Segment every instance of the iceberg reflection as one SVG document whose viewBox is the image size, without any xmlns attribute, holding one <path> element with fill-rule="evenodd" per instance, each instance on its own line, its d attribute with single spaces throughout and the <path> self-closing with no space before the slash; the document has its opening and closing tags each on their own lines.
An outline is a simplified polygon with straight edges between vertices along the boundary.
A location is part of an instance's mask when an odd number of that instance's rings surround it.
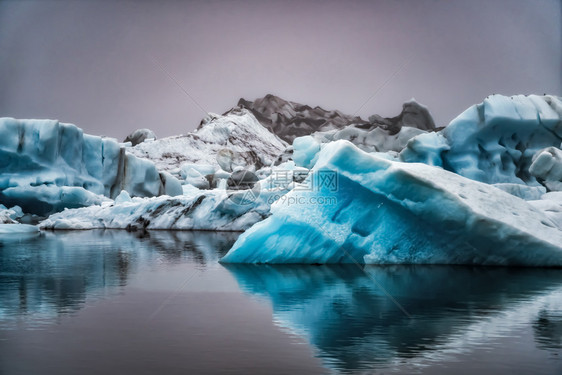
<svg viewBox="0 0 562 375">
<path fill-rule="evenodd" d="M 43 232 L 37 235 L 24 237 L 4 236 L 0 237 L 0 328 L 9 328 L 21 318 L 38 326 L 51 321 L 59 315 L 81 309 L 87 299 L 91 300 L 116 293 L 127 284 L 128 279 L 142 267 L 173 263 L 185 262 L 187 258 L 198 267 L 205 267 L 210 264 L 214 265 L 235 241 L 239 233 L 185 232 L 151 231 L 142 233 L 119 231 L 74 231 L 65 233 L 59 232 L 55 233 Z"/>
<path fill-rule="evenodd" d="M 435 361 L 445 361 L 446 357 L 464 353 L 491 341 L 508 340 L 513 332 L 534 325 L 536 348 L 559 350 L 562 334 L 560 314 L 562 310 L 562 270 L 434 266 L 368 266 L 362 269 L 354 265 L 299 266 L 285 265 L 277 266 L 226 264 L 226 268 L 234 275 L 243 291 L 271 302 L 276 324 L 306 338 L 316 349 L 327 366 L 341 371 L 406 365 L 416 369 Z M 408 312 L 408 317 L 384 292 L 389 293 Z"/>
</svg>

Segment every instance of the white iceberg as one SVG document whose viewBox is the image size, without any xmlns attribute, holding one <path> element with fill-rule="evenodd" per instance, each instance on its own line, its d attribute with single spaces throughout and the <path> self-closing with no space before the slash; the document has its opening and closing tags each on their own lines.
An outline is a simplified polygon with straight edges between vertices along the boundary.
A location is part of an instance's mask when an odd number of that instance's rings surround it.
<svg viewBox="0 0 562 375">
<path fill-rule="evenodd" d="M 204 175 L 209 174 L 210 168 L 216 170 L 220 167 L 228 172 L 237 165 L 243 165 L 247 168 L 258 169 L 265 165 L 270 165 L 287 146 L 287 144 L 260 124 L 251 112 L 245 109 L 235 108 L 223 115 L 209 114 L 201 123 L 198 129 L 191 133 L 159 139 L 149 143 L 144 142 L 126 150 L 138 157 L 149 159 L 154 162 L 158 168 L 178 176 L 185 173 L 187 168 L 195 165 L 205 165 L 205 168 L 197 169 Z M 228 169 L 225 164 L 229 164 Z"/>
</svg>

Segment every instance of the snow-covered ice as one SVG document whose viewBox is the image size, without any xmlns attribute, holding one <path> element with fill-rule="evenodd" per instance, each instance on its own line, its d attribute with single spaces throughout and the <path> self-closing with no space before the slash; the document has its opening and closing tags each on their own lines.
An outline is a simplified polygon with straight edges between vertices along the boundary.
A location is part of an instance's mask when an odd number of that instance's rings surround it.
<svg viewBox="0 0 562 375">
<path fill-rule="evenodd" d="M 270 206 L 274 199 L 286 193 L 287 189 L 265 189 L 230 191 L 217 189 L 211 190 L 200 190 L 190 185 L 184 185 L 184 195 L 173 197 L 164 196 L 149 198 L 129 198 L 127 193 L 123 192 L 116 198 L 115 202 L 107 202 L 101 205 L 75 209 L 70 209 L 52 215 L 39 225 L 44 229 L 85 229 L 106 228 L 136 230 L 143 229 L 196 230 L 239 231 L 245 230 L 269 215 Z"/>
<path fill-rule="evenodd" d="M 195 132 L 177 136 L 162 138 L 149 143 L 143 142 L 127 150 L 135 155 L 153 161 L 159 169 L 170 172 L 179 177 L 182 163 L 211 165 L 217 170 L 219 166 L 219 153 L 223 150 L 237 156 L 241 160 L 233 160 L 234 164 L 239 165 L 243 163 L 246 168 L 258 169 L 265 165 L 271 164 L 276 158 L 287 147 L 286 143 L 262 126 L 256 119 L 252 113 L 245 109 L 234 109 L 223 115 L 209 114 Z"/>
</svg>

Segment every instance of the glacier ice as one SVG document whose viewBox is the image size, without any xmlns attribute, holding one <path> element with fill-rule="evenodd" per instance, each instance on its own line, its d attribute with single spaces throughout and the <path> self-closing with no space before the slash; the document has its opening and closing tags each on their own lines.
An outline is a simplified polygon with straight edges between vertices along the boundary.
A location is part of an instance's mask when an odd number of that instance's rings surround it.
<svg viewBox="0 0 562 375">
<path fill-rule="evenodd" d="M 412 139 L 401 153 L 401 160 L 409 162 L 421 162 L 437 165 L 471 179 L 489 183 L 511 183 L 539 185 L 530 170 L 534 155 L 540 150 L 549 147 L 559 147 L 562 141 L 562 103 L 560 98 L 554 96 L 520 95 L 509 97 L 501 95 L 492 95 L 479 104 L 472 106 L 457 117 L 445 128 L 438 133 L 424 134 Z"/>
<path fill-rule="evenodd" d="M 431 130 L 435 129 L 435 125 L 432 117 L 427 107 L 419 103 L 413 98 L 412 99 L 404 103 L 402 111 L 399 117 L 401 122 L 400 127 L 407 127 L 414 128 L 422 130 Z"/>
<path fill-rule="evenodd" d="M 116 204 L 120 204 L 125 203 L 132 202 L 132 200 L 129 194 L 126 190 L 124 190 L 114 199 L 114 203 Z"/>
<path fill-rule="evenodd" d="M 0 118 L 0 203 L 8 206 L 19 205 L 25 212 L 44 215 L 61 210 L 66 207 L 79 207 L 99 204 L 108 197 L 114 197 L 123 189 L 136 196 L 175 195 L 181 193 L 181 185 L 172 176 L 158 172 L 152 162 L 140 159 L 128 153 L 115 140 L 83 134 L 82 130 L 74 125 L 61 123 L 55 120 L 18 120 L 11 118 Z"/>
<path fill-rule="evenodd" d="M 243 233 L 229 252 L 221 261 L 227 263 L 363 263 L 386 264 L 402 263 L 417 264 L 472 264 L 497 265 L 562 266 L 562 228 L 536 207 L 523 200 L 494 187 L 426 164 L 396 162 L 365 153 L 345 140 L 327 144 L 322 150 L 312 173 L 330 173 L 337 176 L 337 189 L 321 185 L 314 191 L 293 190 L 271 206 L 271 216 Z"/>
</svg>

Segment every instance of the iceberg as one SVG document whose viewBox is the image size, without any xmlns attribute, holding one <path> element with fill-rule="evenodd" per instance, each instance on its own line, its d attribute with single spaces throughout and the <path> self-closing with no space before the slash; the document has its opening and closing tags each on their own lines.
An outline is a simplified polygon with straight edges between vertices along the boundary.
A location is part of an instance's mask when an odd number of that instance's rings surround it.
<svg viewBox="0 0 562 375">
<path fill-rule="evenodd" d="M 272 205 L 270 217 L 256 224 L 242 234 L 229 252 L 221 261 L 225 263 L 286 263 L 433 264 L 562 266 L 562 228 L 537 207 L 524 200 L 488 184 L 472 180 L 441 168 L 420 163 L 406 163 L 389 160 L 365 152 L 346 141 L 337 141 L 326 145 L 320 152 L 318 159 L 308 178 L 331 176 L 331 183 L 319 183 L 314 190 L 294 189 Z"/>
<path fill-rule="evenodd" d="M 147 197 L 165 194 L 170 195 L 181 194 L 181 184 L 169 174 L 159 172 L 152 162 L 138 158 L 128 153 L 116 140 L 83 134 L 82 130 L 74 125 L 62 123 L 55 120 L 18 120 L 11 118 L 0 118 L 0 203 L 9 206 L 19 205 L 26 213 L 45 215 L 68 208 L 82 207 L 103 202 L 107 197 L 114 198 L 124 189 L 134 196 Z"/>
</svg>

